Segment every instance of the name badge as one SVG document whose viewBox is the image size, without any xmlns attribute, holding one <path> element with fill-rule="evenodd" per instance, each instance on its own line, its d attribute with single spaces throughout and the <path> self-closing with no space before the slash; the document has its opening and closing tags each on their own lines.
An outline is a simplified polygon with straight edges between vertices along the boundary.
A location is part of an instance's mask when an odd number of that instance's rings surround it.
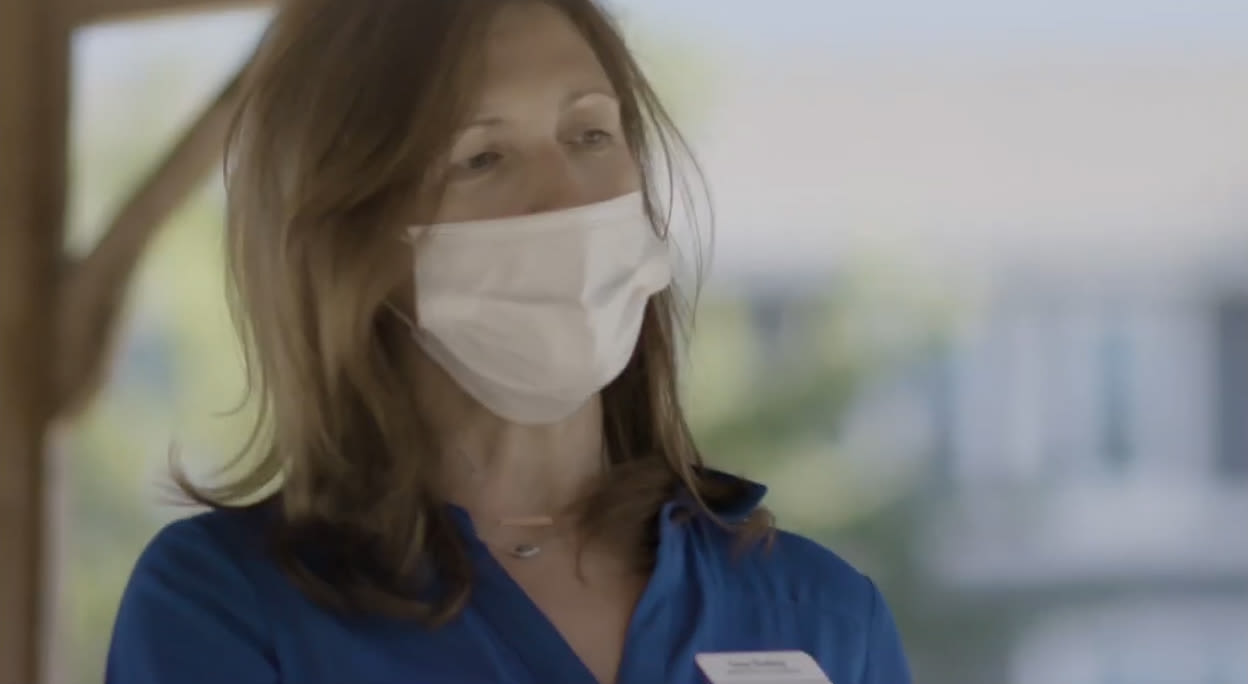
<svg viewBox="0 0 1248 684">
<path fill-rule="evenodd" d="M 832 684 L 815 660 L 807 653 L 800 651 L 761 651 L 756 652 L 704 653 L 695 655 L 695 662 L 710 684 Z"/>
</svg>

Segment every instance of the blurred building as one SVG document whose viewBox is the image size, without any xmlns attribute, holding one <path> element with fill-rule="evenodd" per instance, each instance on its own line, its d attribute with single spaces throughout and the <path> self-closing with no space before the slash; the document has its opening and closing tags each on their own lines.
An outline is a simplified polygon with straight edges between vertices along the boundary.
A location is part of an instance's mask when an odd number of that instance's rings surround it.
<svg viewBox="0 0 1248 684">
<path fill-rule="evenodd" d="M 1248 128 L 1248 63 L 1144 62 L 1069 65 L 1035 62 L 831 69 L 741 87 L 742 98 L 721 107 L 719 125 L 706 133 L 713 184 L 721 197 L 720 278 L 752 302 L 757 333 L 770 349 L 799 323 L 790 314 L 864 250 L 899 255 L 921 267 L 896 287 L 945 288 L 964 303 L 958 323 L 935 352 L 899 373 L 856 419 L 879 429 L 914 432 L 907 454 L 925 473 L 915 497 L 912 587 L 897 590 L 917 669 L 924 684 L 1248 684 L 1248 362 Z"/>
<path fill-rule="evenodd" d="M 1248 288 L 1217 287 L 1210 283 L 1168 281 L 1170 296 L 1099 296 L 1054 283 L 1047 290 L 1032 282 L 1024 291 L 1002 291 L 975 326 L 952 346 L 927 390 L 937 428 L 931 445 L 933 510 L 924 515 L 919 554 L 932 595 L 952 617 L 994 616 L 1000 658 L 977 658 L 980 665 L 998 670 L 973 681 L 1101 683 L 1130 682 L 1248 683 L 1248 676 L 1248 474 L 1248 378 L 1244 361 L 1248 347 Z"/>
</svg>

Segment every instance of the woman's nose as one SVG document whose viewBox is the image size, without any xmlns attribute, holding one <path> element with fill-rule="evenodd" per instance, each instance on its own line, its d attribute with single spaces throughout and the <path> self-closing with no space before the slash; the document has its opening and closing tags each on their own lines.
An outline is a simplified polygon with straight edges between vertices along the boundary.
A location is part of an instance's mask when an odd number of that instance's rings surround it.
<svg viewBox="0 0 1248 684">
<path fill-rule="evenodd" d="M 542 147 L 533 154 L 531 168 L 527 170 L 529 189 L 525 213 L 539 213 L 575 207 L 590 203 L 588 183 L 578 174 L 576 166 L 562 145 L 556 144 Z"/>
</svg>

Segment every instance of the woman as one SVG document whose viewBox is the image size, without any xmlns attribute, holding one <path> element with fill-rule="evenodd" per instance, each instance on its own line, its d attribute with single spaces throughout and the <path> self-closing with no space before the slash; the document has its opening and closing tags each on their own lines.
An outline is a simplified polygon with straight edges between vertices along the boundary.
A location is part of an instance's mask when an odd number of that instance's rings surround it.
<svg viewBox="0 0 1248 684">
<path fill-rule="evenodd" d="M 280 7 L 251 67 L 227 153 L 231 272 L 262 404 L 263 458 L 227 488 L 183 488 L 215 509 L 164 528 L 139 559 L 117 617 L 107 672 L 111 684 L 665 683 L 792 680 L 808 671 L 839 684 L 907 684 L 909 678 L 894 624 L 874 584 L 809 540 L 771 529 L 760 486 L 703 468 L 677 401 L 673 295 L 665 228 L 649 173 L 678 149 L 679 138 L 616 31 L 591 0 L 290 0 Z"/>
</svg>

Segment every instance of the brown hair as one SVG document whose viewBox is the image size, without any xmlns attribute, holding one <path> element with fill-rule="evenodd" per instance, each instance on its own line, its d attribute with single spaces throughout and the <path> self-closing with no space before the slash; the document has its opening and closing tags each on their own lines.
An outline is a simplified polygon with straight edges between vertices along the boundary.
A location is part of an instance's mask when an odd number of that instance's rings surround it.
<svg viewBox="0 0 1248 684">
<path fill-rule="evenodd" d="M 221 509 L 258 496 L 280 479 L 274 526 L 277 558 L 304 590 L 333 607 L 419 616 L 435 624 L 457 613 L 469 593 L 471 576 L 465 549 L 429 484 L 437 466 L 432 434 L 422 422 L 412 385 L 410 332 L 387 308 L 411 269 L 411 258 L 395 259 L 398 228 L 411 217 L 413 188 L 425 187 L 464 111 L 474 60 L 488 23 L 500 5 L 523 0 L 289 0 L 281 5 L 245 74 L 244 93 L 227 143 L 228 253 L 234 309 L 249 365 L 249 395 L 259 400 L 259 416 L 244 455 L 260 444 L 263 454 L 242 476 L 220 487 L 196 487 L 175 470 L 181 489 L 195 500 Z M 655 522 L 662 505 L 683 489 L 707 512 L 743 493 L 733 481 L 705 477 L 678 398 L 676 355 L 680 298 L 671 288 L 651 298 L 637 348 L 625 371 L 603 391 L 604 434 L 611 464 L 608 475 L 582 507 L 583 535 L 632 544 L 646 563 L 653 563 Z M 645 191 L 655 229 L 665 233 L 667 221 L 656 208 L 653 168 L 666 169 L 669 186 L 689 199 L 688 183 L 678 182 L 676 158 L 693 161 L 684 142 L 608 17 L 590 0 L 545 0 L 565 12 L 592 46 L 619 95 L 627 140 L 646 175 Z M 772 528 L 769 515 L 761 509 L 735 528 L 742 540 L 764 539 Z M 425 561 L 432 561 L 441 590 L 431 595 L 411 582 Z"/>
</svg>

